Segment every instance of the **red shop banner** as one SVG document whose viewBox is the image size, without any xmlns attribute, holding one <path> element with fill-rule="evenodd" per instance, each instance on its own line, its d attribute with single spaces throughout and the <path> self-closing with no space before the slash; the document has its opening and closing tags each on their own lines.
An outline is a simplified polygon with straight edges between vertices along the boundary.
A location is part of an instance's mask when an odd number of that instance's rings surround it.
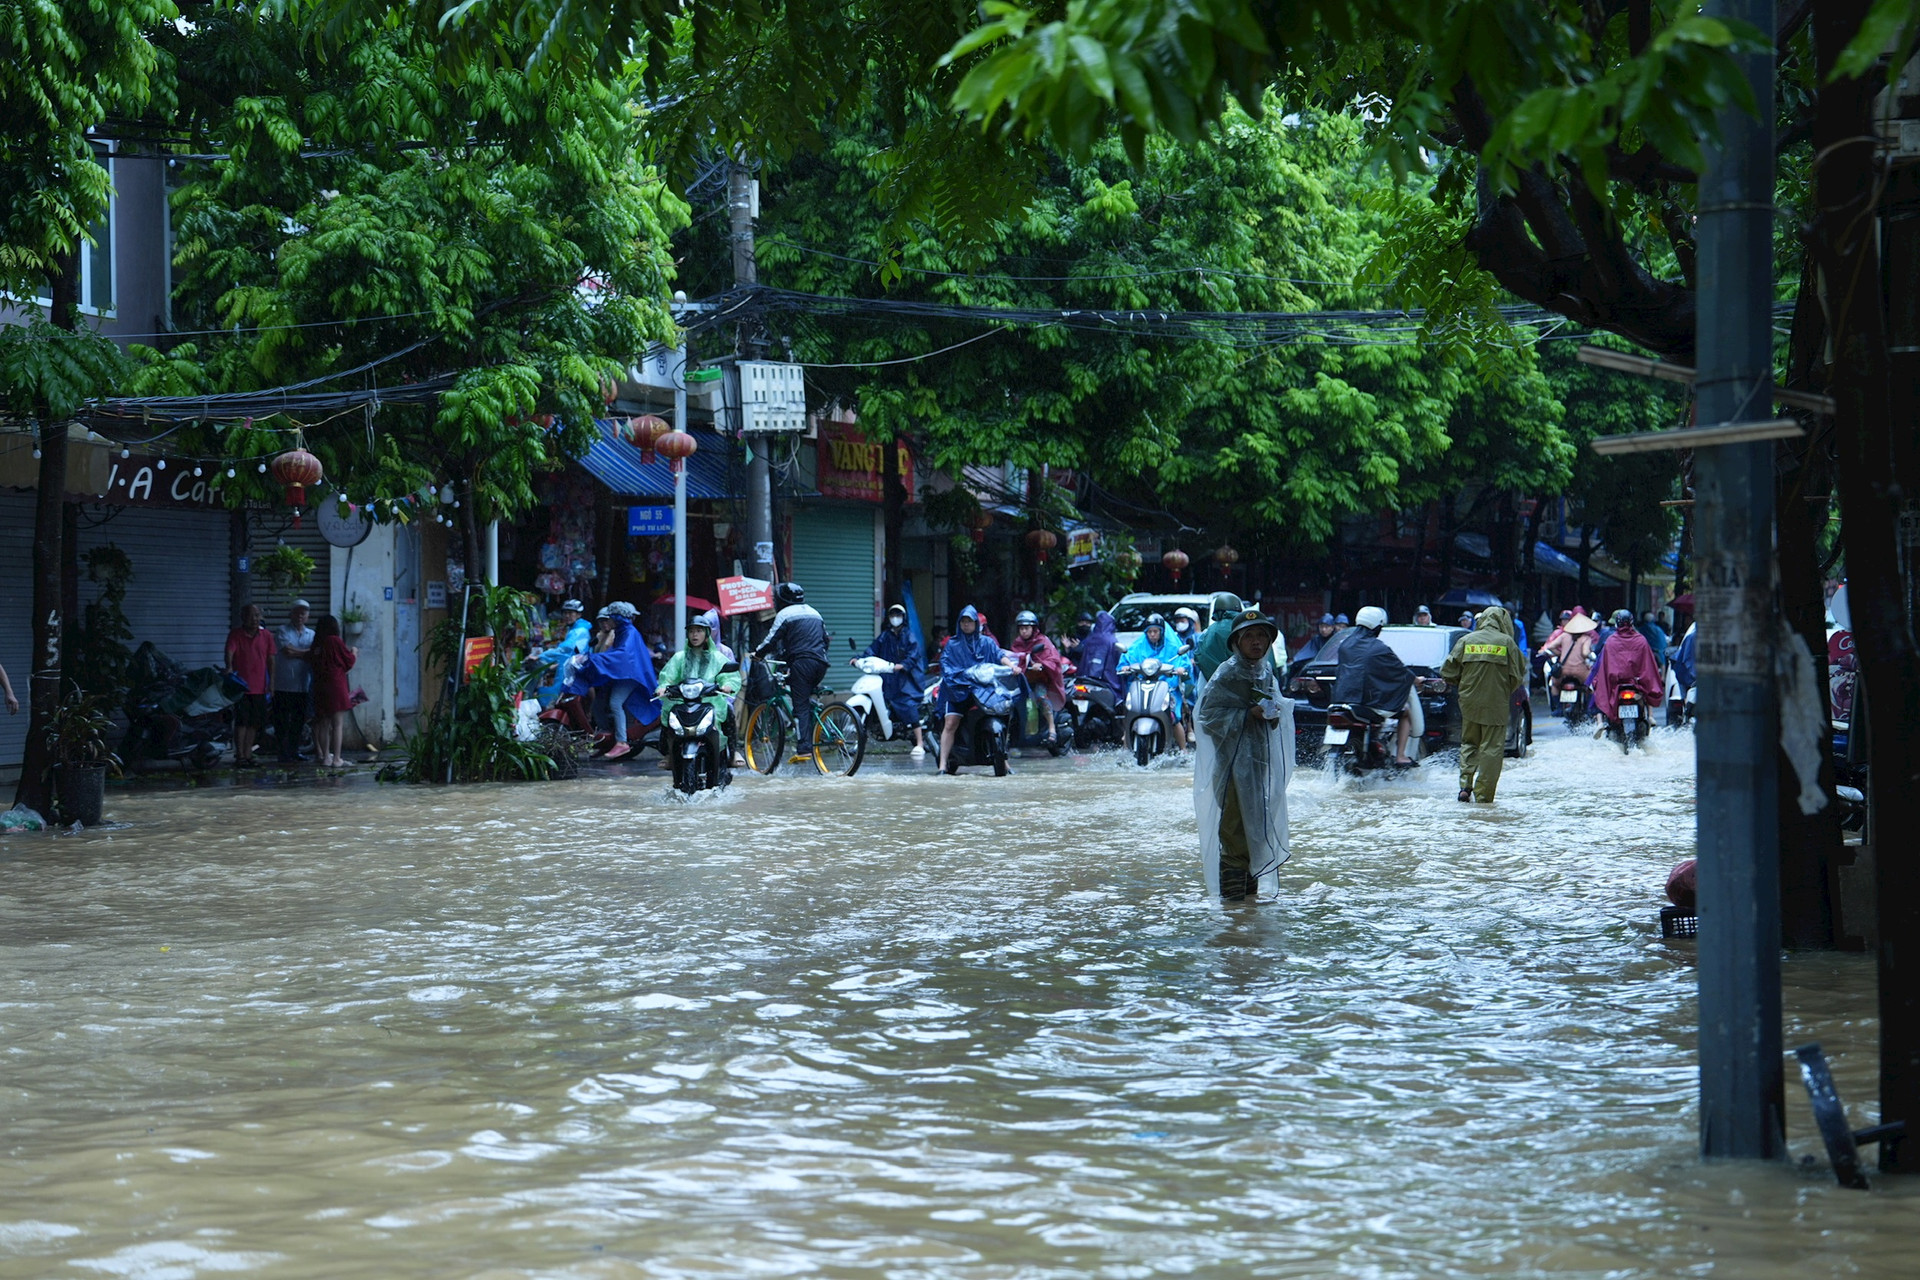
<svg viewBox="0 0 1920 1280">
<path fill-rule="evenodd" d="M 868 441 L 856 425 L 821 421 L 817 444 L 817 486 L 821 496 L 877 503 L 883 502 L 885 448 L 893 447 L 899 450 L 899 468 L 907 504 L 915 501 L 914 464 L 911 449 L 903 441 L 885 446 Z"/>
<path fill-rule="evenodd" d="M 718 613 L 724 617 L 769 611 L 773 609 L 772 582 L 743 576 L 717 579 L 717 586 L 719 598 Z"/>
</svg>

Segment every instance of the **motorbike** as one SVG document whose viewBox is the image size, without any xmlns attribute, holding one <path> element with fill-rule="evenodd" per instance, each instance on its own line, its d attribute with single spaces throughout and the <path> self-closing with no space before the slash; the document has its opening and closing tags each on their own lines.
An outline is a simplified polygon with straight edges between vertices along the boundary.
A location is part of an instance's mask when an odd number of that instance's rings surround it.
<svg viewBox="0 0 1920 1280">
<path fill-rule="evenodd" d="M 1643 744 L 1651 730 L 1650 708 L 1646 693 L 1635 685 L 1629 684 L 1619 689 L 1615 718 L 1608 719 L 1605 730 L 1607 736 L 1622 746 L 1623 751 L 1630 751 L 1634 746 Z"/>
<path fill-rule="evenodd" d="M 1328 764 L 1336 775 L 1343 772 L 1359 777 L 1376 770 L 1405 768 L 1394 763 L 1394 723 L 1403 712 L 1393 713 L 1347 703 L 1329 704 L 1323 740 Z M 1445 683 L 1434 678 L 1416 682 L 1415 695 L 1434 692 Z M 1420 754 L 1422 743 L 1414 739 L 1408 745 L 1415 759 Z"/>
<path fill-rule="evenodd" d="M 1021 677 L 1021 689 L 1012 714 L 1012 723 L 1015 727 L 1013 746 L 1043 748 L 1052 756 L 1059 757 L 1073 741 L 1072 713 L 1067 706 L 1054 713 L 1054 738 L 1049 743 L 1039 734 L 1040 718 L 1035 714 L 1035 731 L 1030 735 L 1026 731 L 1030 706 L 1035 706 L 1046 694 L 1036 692 L 1031 681 L 1026 674 L 1026 659 L 1024 655 L 1010 653 L 1006 655 Z"/>
<path fill-rule="evenodd" d="M 1009 774 L 1008 756 L 1011 718 L 1017 701 L 1025 687 L 1024 676 L 1009 665 L 981 663 L 969 669 L 968 674 L 974 682 L 966 697 L 966 704 L 944 772 L 955 774 L 962 765 L 991 766 L 997 777 Z"/>
<path fill-rule="evenodd" d="M 1136 666 L 1121 669 L 1119 674 L 1130 679 L 1124 703 L 1125 744 L 1139 766 L 1145 767 L 1152 758 L 1165 752 L 1174 739 L 1173 682 L 1179 677 L 1156 658 L 1146 658 Z"/>
<path fill-rule="evenodd" d="M 1578 677 L 1556 673 L 1552 686 L 1556 707 L 1570 729 L 1574 728 L 1584 721 L 1589 713 L 1588 692 L 1584 682 Z"/>
<path fill-rule="evenodd" d="M 701 680 L 685 680 L 663 691 L 665 705 L 662 717 L 663 747 L 669 758 L 674 789 L 689 795 L 707 789 L 727 787 L 732 780 L 732 748 L 721 728 L 716 709 L 704 700 L 720 692 L 717 685 Z M 729 662 L 721 667 L 722 672 L 738 671 L 738 664 Z"/>
<path fill-rule="evenodd" d="M 1076 749 L 1087 750 L 1096 745 L 1121 743 L 1125 737 L 1119 713 L 1119 699 L 1113 691 L 1104 684 L 1075 679 L 1069 687 L 1069 706 L 1073 712 L 1073 742 Z"/>
<path fill-rule="evenodd" d="M 611 732 L 598 729 L 593 724 L 591 695 L 563 694 L 540 710 L 537 717 L 539 723 L 572 733 L 590 735 L 594 742 L 592 753 L 598 755 L 611 748 L 615 740 Z M 663 737 L 654 744 L 665 754 L 669 752 L 664 740 L 664 717 L 653 725 L 643 725 L 631 712 L 632 703 L 643 700 L 638 696 L 628 702 L 628 739 L 633 752 L 624 759 L 637 762 L 649 736 L 659 730 Z"/>
<path fill-rule="evenodd" d="M 232 745 L 231 705 L 247 689 L 235 674 L 211 666 L 187 671 L 147 641 L 138 648 L 128 664 L 130 687 L 123 708 L 129 725 L 117 753 L 128 769 L 155 760 L 179 761 L 194 769 L 211 768 Z"/>
<path fill-rule="evenodd" d="M 842 701 L 855 713 L 866 726 L 868 739 L 885 741 L 895 738 L 911 739 L 913 726 L 903 722 L 896 725 L 885 696 L 884 677 L 898 669 L 898 665 L 878 656 L 855 656 L 851 663 L 861 674 Z M 923 720 L 930 714 L 928 701 L 923 697 L 921 715 Z M 849 648 L 855 647 L 850 639 Z"/>
</svg>

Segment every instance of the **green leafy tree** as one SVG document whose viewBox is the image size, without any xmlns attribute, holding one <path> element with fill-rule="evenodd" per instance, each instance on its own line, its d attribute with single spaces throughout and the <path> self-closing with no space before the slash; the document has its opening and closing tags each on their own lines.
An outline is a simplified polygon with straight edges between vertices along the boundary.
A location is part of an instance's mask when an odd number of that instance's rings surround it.
<svg viewBox="0 0 1920 1280">
<path fill-rule="evenodd" d="M 178 312 L 185 328 L 237 330 L 238 336 L 202 342 L 197 355 L 218 390 L 278 385 L 381 362 L 368 376 L 386 384 L 456 375 L 432 407 L 394 406 L 306 427 L 304 438 L 351 497 L 404 520 L 433 507 L 405 501 L 451 482 L 470 565 L 477 561 L 479 528 L 527 509 L 536 479 L 585 447 L 606 387 L 652 342 L 678 342 L 666 305 L 673 269 L 669 241 L 687 214 L 646 160 L 646 115 L 634 106 L 638 74 L 530 79 L 511 62 L 471 66 L 455 79 L 435 76 L 441 46 L 434 24 L 418 14 L 366 15 L 320 28 L 277 15 L 213 6 L 177 40 L 185 123 L 229 158 L 193 165 L 176 195 Z M 288 446 L 287 423 L 264 420 L 226 430 L 217 447 L 233 456 L 263 455 Z M 242 469 L 229 487 L 233 498 L 268 491 L 258 470 Z M 154 370 L 156 382 L 179 377 L 178 367 Z"/>
<path fill-rule="evenodd" d="M 9 417 L 37 424 L 42 452 L 35 520 L 29 731 L 17 799 L 44 812 L 49 796 L 49 727 L 59 705 L 62 662 L 62 524 L 68 424 L 84 399 L 110 390 L 123 368 L 116 352 L 97 337 L 78 332 L 79 248 L 111 198 L 108 175 L 96 159 L 87 131 L 115 113 L 138 113 L 167 88 L 167 63 L 150 38 L 155 28 L 178 15 L 169 0 L 10 0 L 0 5 L 0 115 L 6 122 L 4 143 L 0 143 L 0 293 L 18 300 L 47 292 L 50 321 L 0 328 L 0 401 Z"/>
</svg>

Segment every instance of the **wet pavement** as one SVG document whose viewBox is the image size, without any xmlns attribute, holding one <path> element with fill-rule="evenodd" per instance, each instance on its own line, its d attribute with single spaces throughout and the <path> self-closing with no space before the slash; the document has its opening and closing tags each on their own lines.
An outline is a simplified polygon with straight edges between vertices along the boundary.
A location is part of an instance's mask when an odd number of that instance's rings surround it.
<svg viewBox="0 0 1920 1280">
<path fill-rule="evenodd" d="M 1510 764 L 1497 806 L 1461 806 L 1443 760 L 1407 778 L 1338 784 L 1308 771 L 1293 786 L 1294 852 L 1277 902 L 1225 913 L 1202 900 L 1185 765 L 1139 770 L 1113 756 L 1021 760 L 1008 780 L 881 758 L 848 781 L 787 770 L 687 804 L 651 768 L 552 784 L 423 789 L 334 781 L 112 795 L 115 830 L 0 840 L 0 1277 L 650 1277 L 827 1276 L 1002 1278 L 1205 1276 L 1395 1277 L 1911 1277 L 1920 1190 L 1884 1181 L 1869 1195 L 1838 1190 L 1821 1166 L 1703 1166 L 1695 1159 L 1692 944 L 1658 938 L 1661 881 L 1692 843 L 1691 740 L 1664 733 L 1634 758 L 1551 727 L 1531 760 Z M 1787 1044 L 1820 1038 L 1855 1104 L 1873 1097 L 1872 967 L 1865 955 L 1790 955 Z M 1790 1077 L 1789 1133 L 1795 1155 L 1818 1153 L 1803 1095 Z"/>
</svg>

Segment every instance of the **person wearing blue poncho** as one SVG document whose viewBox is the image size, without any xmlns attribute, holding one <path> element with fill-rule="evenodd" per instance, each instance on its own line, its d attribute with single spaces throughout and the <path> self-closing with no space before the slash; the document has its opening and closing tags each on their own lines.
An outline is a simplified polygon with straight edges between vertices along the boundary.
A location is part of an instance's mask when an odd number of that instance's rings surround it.
<svg viewBox="0 0 1920 1280">
<path fill-rule="evenodd" d="M 906 608 L 900 604 L 893 604 L 887 611 L 885 629 L 861 652 L 861 657 L 875 657 L 896 665 L 894 671 L 883 676 L 883 691 L 889 714 L 895 724 L 912 728 L 914 744 L 911 753 L 916 758 L 924 756 L 924 737 L 918 720 L 923 692 L 925 657 L 919 636 L 908 624 Z"/>
<path fill-rule="evenodd" d="M 1142 634 L 1127 650 L 1121 661 L 1122 669 L 1136 668 L 1145 660 L 1151 658 L 1159 660 L 1163 668 L 1183 674 L 1189 670 L 1189 664 L 1180 642 L 1170 631 L 1161 615 L 1156 613 L 1149 616 Z M 1171 682 L 1173 730 L 1177 745 L 1184 750 L 1187 745 L 1182 722 L 1183 701 L 1180 681 Z"/>
<path fill-rule="evenodd" d="M 565 679 L 564 663 L 571 657 L 590 652 L 593 626 L 584 617 L 584 606 L 578 599 L 568 599 L 559 606 L 556 615 L 566 629 L 563 638 L 552 647 L 529 656 L 524 665 L 535 669 L 552 664 L 560 664 L 551 682 L 536 689 L 535 694 L 542 706 L 549 706 L 556 700 Z"/>
<path fill-rule="evenodd" d="M 642 725 L 652 725 L 659 716 L 659 703 L 650 695 L 657 682 L 655 668 L 643 638 L 632 620 L 637 612 L 631 604 L 617 602 L 607 608 L 614 631 L 612 642 L 603 650 L 573 657 L 567 661 L 566 692 L 582 695 L 603 685 L 609 689 L 609 708 L 613 719 L 614 746 L 605 753 L 606 760 L 620 759 L 633 753 L 628 740 L 628 713 Z"/>
<path fill-rule="evenodd" d="M 977 695 L 979 686 L 969 673 L 970 668 L 980 664 L 996 664 L 1002 661 L 1001 651 L 997 643 L 981 629 L 978 611 L 973 605 L 967 605 L 961 611 L 956 622 L 957 630 L 948 640 L 941 654 L 942 681 L 940 699 L 943 715 L 939 762 L 944 771 L 968 701 Z"/>
</svg>

